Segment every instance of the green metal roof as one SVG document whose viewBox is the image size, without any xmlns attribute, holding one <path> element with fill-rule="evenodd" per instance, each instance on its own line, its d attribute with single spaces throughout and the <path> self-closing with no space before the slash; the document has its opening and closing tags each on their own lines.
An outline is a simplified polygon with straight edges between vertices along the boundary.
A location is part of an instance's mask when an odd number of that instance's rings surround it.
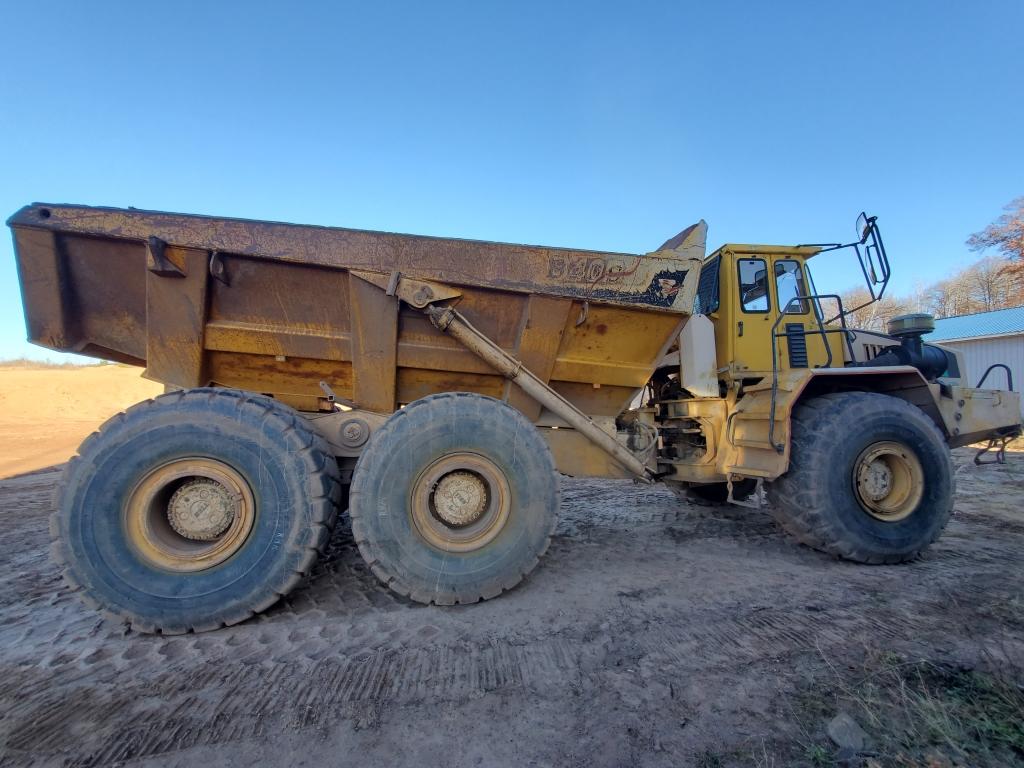
<svg viewBox="0 0 1024 768">
<path fill-rule="evenodd" d="M 924 336 L 925 341 L 933 342 L 987 336 L 1024 334 L 1024 306 L 939 319 L 935 320 L 935 331 Z"/>
</svg>

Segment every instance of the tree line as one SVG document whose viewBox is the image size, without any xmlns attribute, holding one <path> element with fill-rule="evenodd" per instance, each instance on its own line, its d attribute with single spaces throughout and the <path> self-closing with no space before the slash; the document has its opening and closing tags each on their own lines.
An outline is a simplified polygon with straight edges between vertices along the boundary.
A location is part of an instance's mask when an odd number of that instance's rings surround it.
<svg viewBox="0 0 1024 768">
<path fill-rule="evenodd" d="M 974 233 L 965 242 L 970 251 L 982 253 L 993 250 L 998 253 L 986 255 L 950 277 L 931 283 L 918 285 L 909 293 L 902 295 L 886 295 L 881 300 L 847 313 L 847 323 L 851 327 L 884 331 L 887 321 L 894 316 L 910 313 L 927 313 L 939 318 L 950 317 L 1024 305 L 1024 197 L 1019 197 L 1004 207 L 1005 213 L 980 232 Z M 855 308 L 868 303 L 871 297 L 865 288 L 854 288 L 841 293 L 844 308 Z"/>
</svg>

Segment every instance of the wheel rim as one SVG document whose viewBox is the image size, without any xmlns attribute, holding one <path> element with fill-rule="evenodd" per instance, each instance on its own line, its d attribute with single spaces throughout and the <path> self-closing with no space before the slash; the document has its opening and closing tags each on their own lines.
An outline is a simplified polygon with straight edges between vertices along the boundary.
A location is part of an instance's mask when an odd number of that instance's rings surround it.
<svg viewBox="0 0 1024 768">
<path fill-rule="evenodd" d="M 144 560 L 162 569 L 178 572 L 195 572 L 213 567 L 227 560 L 241 548 L 251 532 L 255 518 L 255 501 L 249 485 L 237 471 L 222 462 L 208 458 L 191 457 L 174 461 L 152 470 L 132 491 L 125 508 L 125 523 L 130 544 Z"/>
<path fill-rule="evenodd" d="M 458 552 L 470 552 L 483 548 L 497 537 L 508 521 L 511 503 L 509 483 L 500 468 L 486 457 L 471 453 L 456 453 L 444 457 L 434 462 L 423 471 L 414 483 L 411 501 L 411 516 L 417 531 L 430 544 L 445 551 Z"/>
<path fill-rule="evenodd" d="M 896 441 L 884 441 L 872 444 L 862 451 L 855 464 L 853 476 L 855 490 L 861 506 L 871 516 L 887 522 L 893 522 L 904 519 L 914 511 L 922 498 L 924 485 L 924 474 L 919 458 L 906 446 Z"/>
</svg>

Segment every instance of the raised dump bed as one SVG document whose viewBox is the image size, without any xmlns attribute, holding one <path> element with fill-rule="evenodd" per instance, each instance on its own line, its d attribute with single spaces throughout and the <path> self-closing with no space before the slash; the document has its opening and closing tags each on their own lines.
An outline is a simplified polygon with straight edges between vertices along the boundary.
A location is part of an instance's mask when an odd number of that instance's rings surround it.
<svg viewBox="0 0 1024 768">
<path fill-rule="evenodd" d="M 387 414 L 428 394 L 466 390 L 507 400 L 537 422 L 542 410 L 461 344 L 435 329 L 425 315 L 385 290 L 393 276 L 442 282 L 459 290 L 455 307 L 474 325 L 587 414 L 615 418 L 645 384 L 691 308 L 704 247 L 704 225 L 693 227 L 652 254 L 638 255 L 528 246 L 128 210 L 35 204 L 19 211 L 12 218 L 30 340 L 49 348 L 144 366 L 148 377 L 180 388 L 213 385 L 266 393 L 305 412 L 328 408 L 320 382 L 360 408 Z"/>
</svg>

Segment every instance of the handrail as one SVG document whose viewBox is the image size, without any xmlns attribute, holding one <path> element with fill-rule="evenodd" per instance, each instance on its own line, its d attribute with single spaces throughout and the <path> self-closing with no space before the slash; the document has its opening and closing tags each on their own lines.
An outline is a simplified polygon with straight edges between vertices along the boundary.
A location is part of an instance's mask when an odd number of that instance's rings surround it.
<svg viewBox="0 0 1024 768">
<path fill-rule="evenodd" d="M 776 444 L 774 440 L 775 415 L 777 407 L 778 377 L 778 345 L 776 339 L 782 336 L 789 336 L 789 333 L 778 334 L 777 329 L 782 320 L 788 316 L 790 307 L 799 302 L 806 301 L 812 302 L 825 298 L 833 298 L 837 301 L 841 328 L 825 329 L 820 312 L 813 311 L 818 326 L 818 330 L 804 330 L 800 332 L 805 337 L 810 333 L 821 334 L 828 358 L 823 366 L 814 366 L 830 368 L 833 360 L 832 351 L 827 339 L 827 333 L 842 333 L 853 361 L 855 354 L 845 320 L 841 297 L 837 294 L 813 294 L 804 296 L 798 295 L 789 300 L 773 324 L 771 330 L 772 358 L 772 383 L 770 403 L 768 443 L 779 453 L 783 453 L 786 447 L 782 444 Z M 812 308 L 817 305 L 810 303 Z"/>
<path fill-rule="evenodd" d="M 991 371 L 996 368 L 1001 368 L 1005 371 L 1007 380 L 1008 391 L 1013 391 L 1013 386 L 1012 371 L 1006 364 L 1000 363 L 995 363 L 988 367 L 977 384 L 975 388 L 980 389 Z"/>
</svg>

